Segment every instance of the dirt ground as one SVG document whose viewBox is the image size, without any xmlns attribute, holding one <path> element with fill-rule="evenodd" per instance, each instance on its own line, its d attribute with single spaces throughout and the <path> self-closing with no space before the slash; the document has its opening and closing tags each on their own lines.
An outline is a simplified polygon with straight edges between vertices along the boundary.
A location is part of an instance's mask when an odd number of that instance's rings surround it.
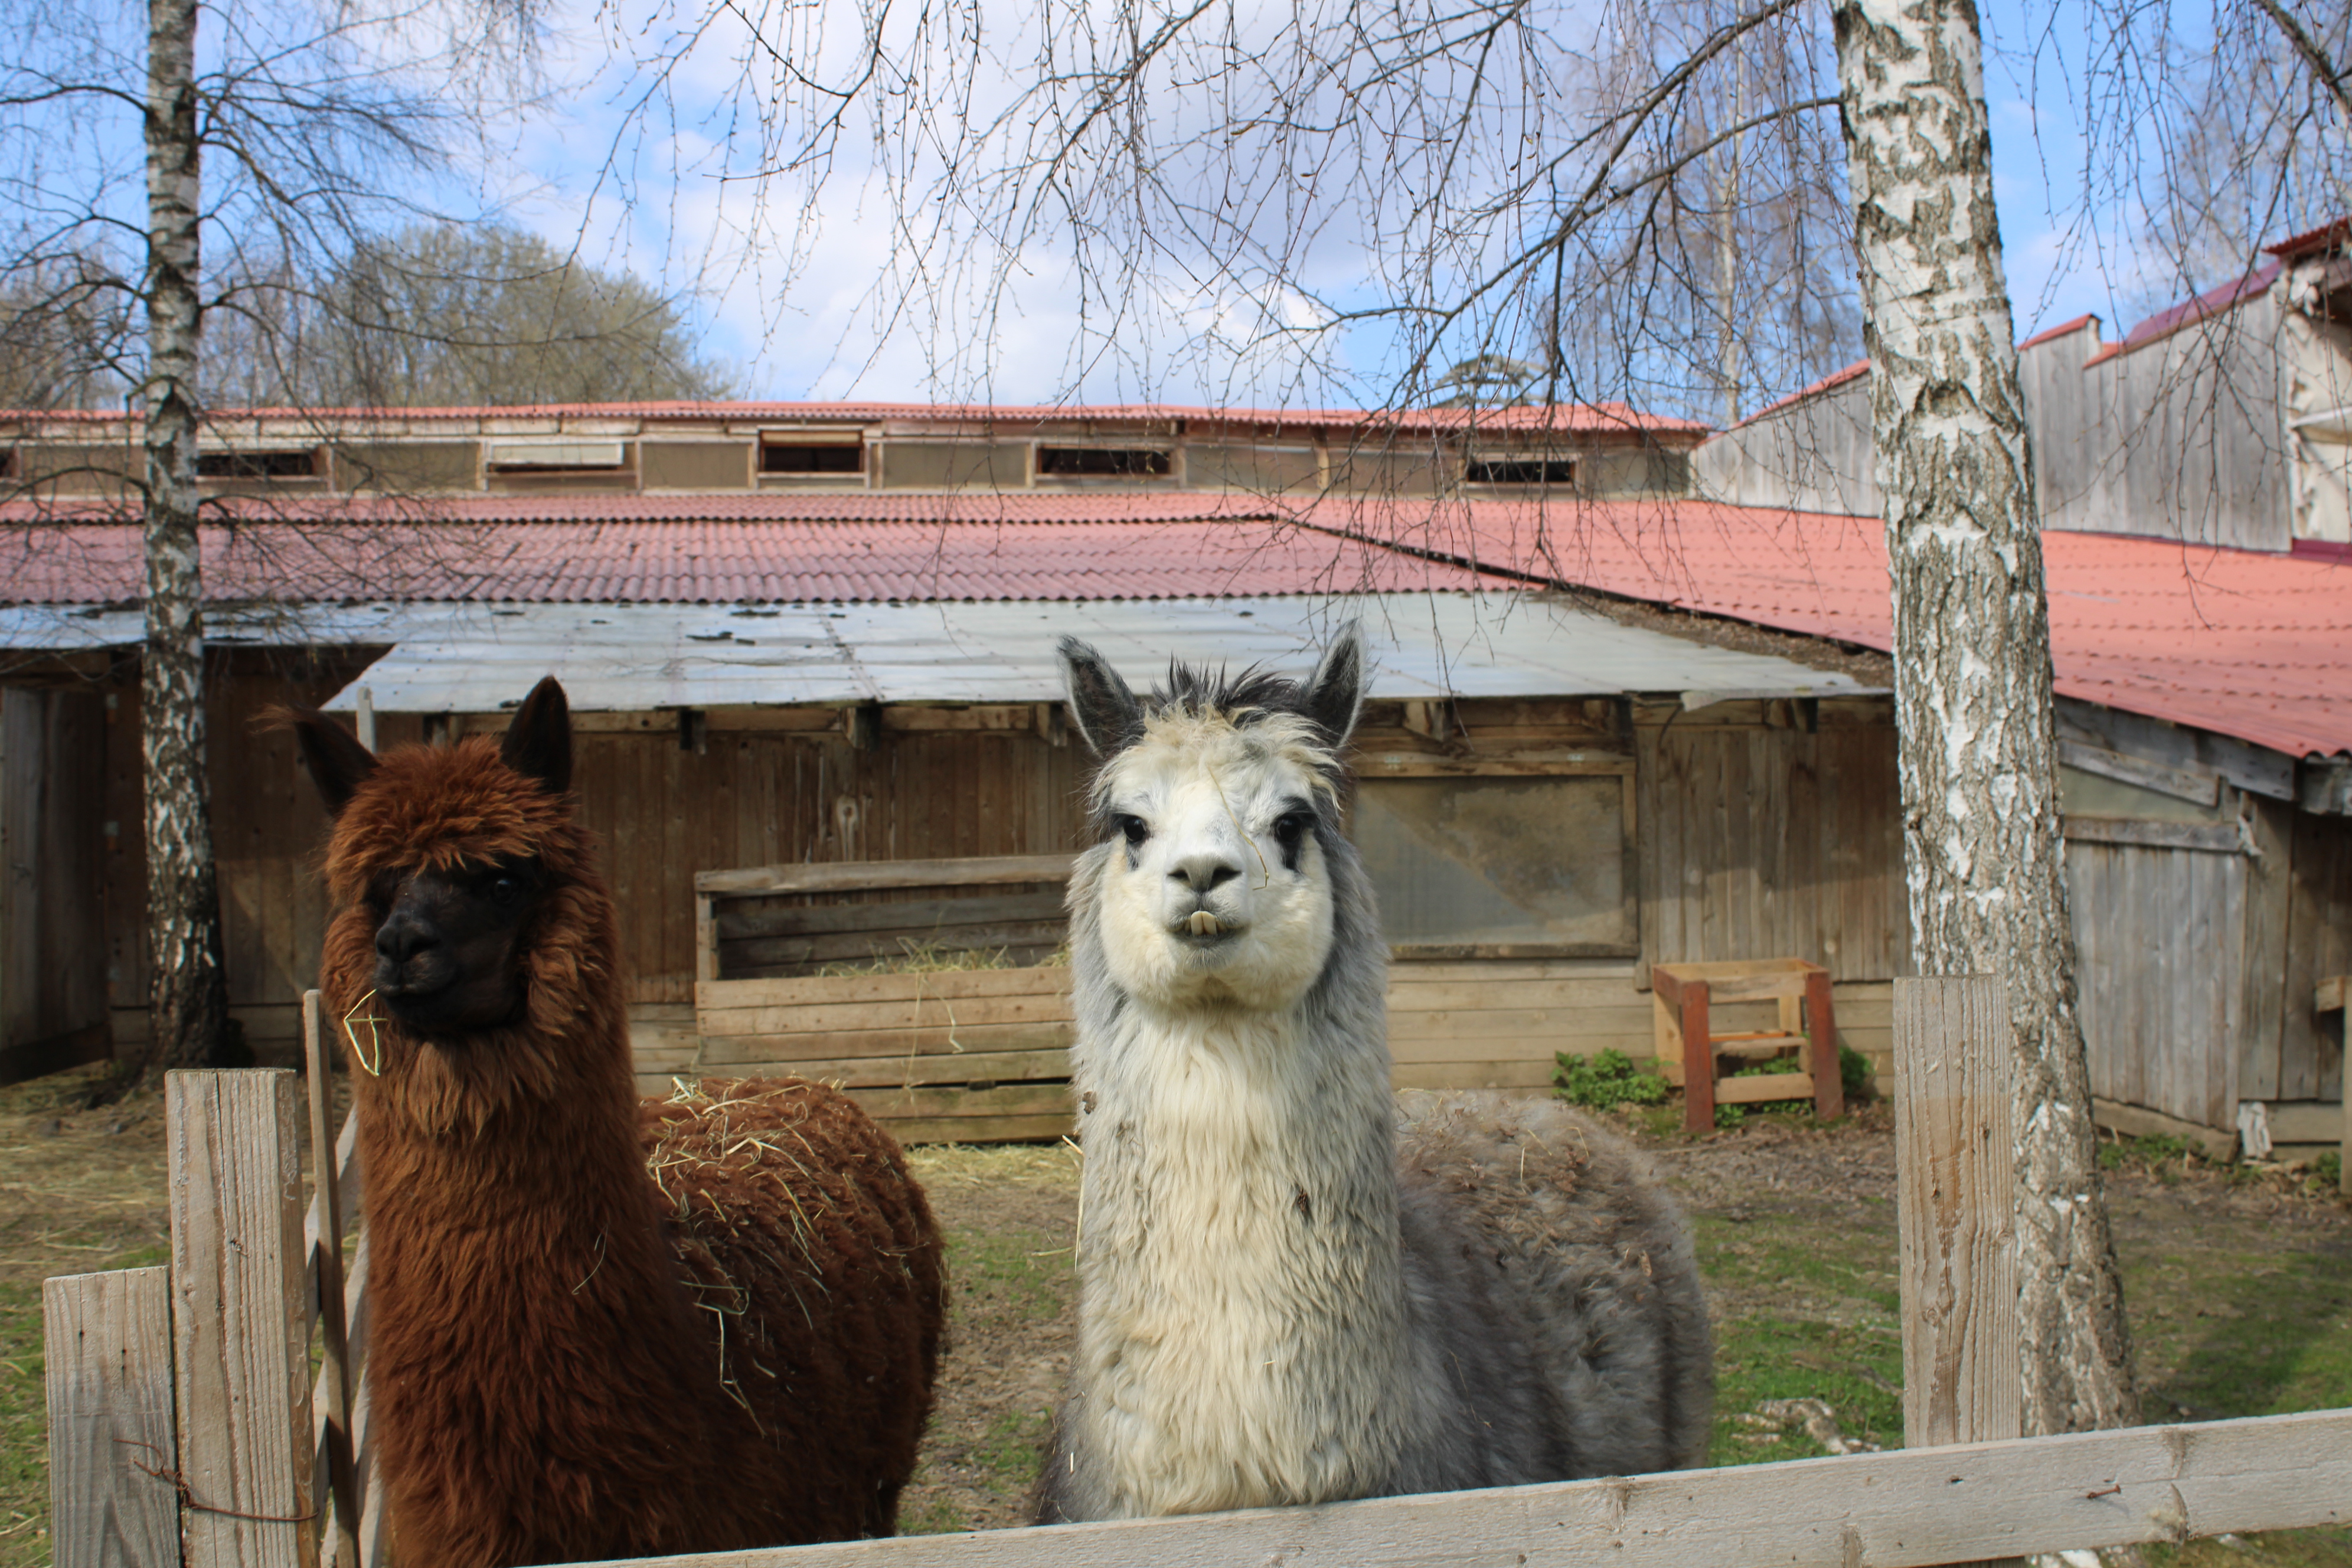
<svg viewBox="0 0 2352 1568">
<path fill-rule="evenodd" d="M 1899 1444 L 1900 1364 L 1892 1128 L 1884 1107 L 1867 1106 L 1832 1129 L 1773 1115 L 1691 1143 L 1654 1116 L 1633 1130 L 1681 1195 L 1692 1218 L 1718 1336 L 1718 1418 L 1713 1462 L 1742 1463 L 1823 1454 L 1826 1442 Z M 2107 1152 L 2109 1192 L 2148 1419 L 2201 1418 L 2352 1405 L 2352 1209 L 2294 1175 L 2217 1167 L 2162 1145 L 2122 1143 Z M 1076 1154 L 1065 1146 L 917 1149 L 910 1157 L 949 1235 L 956 1311 L 931 1435 L 901 1511 L 911 1532 L 1019 1524 L 1073 1339 Z M 39 1281 L 50 1274 L 161 1261 L 167 1254 L 162 1110 L 150 1100 L 91 1113 L 68 1108 L 68 1084 L 54 1080 L 0 1091 L 0 1568 L 47 1563 Z M 2210 1543 L 2151 1555 L 2161 1564 L 2352 1568 L 2352 1531 L 2334 1529 Z"/>
</svg>

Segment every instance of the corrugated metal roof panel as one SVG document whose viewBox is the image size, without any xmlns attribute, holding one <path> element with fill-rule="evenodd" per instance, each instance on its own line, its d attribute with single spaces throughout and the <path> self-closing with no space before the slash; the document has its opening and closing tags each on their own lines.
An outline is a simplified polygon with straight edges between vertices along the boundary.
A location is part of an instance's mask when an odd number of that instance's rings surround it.
<svg viewBox="0 0 2352 1568">
<path fill-rule="evenodd" d="M 1170 602 L 956 603 L 756 607 L 558 605 L 414 607 L 401 611 L 397 646 L 362 677 L 377 710 L 487 712 L 514 704 L 541 675 L 556 674 L 580 710 L 898 701 L 1055 702 L 1064 696 L 1054 648 L 1064 634 L 1092 641 L 1140 689 L 1161 676 L 1172 657 L 1212 667 L 1265 666 L 1301 674 L 1341 624 L 1360 618 L 1374 649 L 1369 691 L 1377 697 L 1610 695 L 1626 691 L 1843 693 L 1859 689 L 1851 678 L 1633 627 L 1534 596 L 1492 594 L 1259 596 Z M 326 706 L 347 710 L 355 705 L 356 682 Z"/>
</svg>

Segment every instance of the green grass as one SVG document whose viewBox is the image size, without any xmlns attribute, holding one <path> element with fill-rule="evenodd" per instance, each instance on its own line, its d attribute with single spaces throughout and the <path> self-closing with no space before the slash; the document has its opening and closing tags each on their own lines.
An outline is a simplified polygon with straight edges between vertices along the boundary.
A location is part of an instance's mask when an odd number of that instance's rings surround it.
<svg viewBox="0 0 2352 1568">
<path fill-rule="evenodd" d="M 1901 1444 L 1901 1350 L 1892 1205 L 1867 1202 L 1846 1223 L 1796 1223 L 1779 1215 L 1742 1224 L 1704 1215 L 1695 1223 L 1695 1238 L 1707 1287 L 1729 1307 L 1718 1327 L 1717 1420 L 1708 1463 L 1735 1465 L 1822 1456 L 1829 1451 L 1794 1422 L 1773 1429 L 1754 1417 L 1765 1401 L 1816 1396 L 1830 1403 L 1843 1435 L 1892 1447 Z"/>
<path fill-rule="evenodd" d="M 39 1288 L 21 1285 L 0 1285 L 0 1568 L 32 1568 L 49 1560 L 47 1534 L 48 1468 L 47 1461 L 42 1323 Z"/>
</svg>

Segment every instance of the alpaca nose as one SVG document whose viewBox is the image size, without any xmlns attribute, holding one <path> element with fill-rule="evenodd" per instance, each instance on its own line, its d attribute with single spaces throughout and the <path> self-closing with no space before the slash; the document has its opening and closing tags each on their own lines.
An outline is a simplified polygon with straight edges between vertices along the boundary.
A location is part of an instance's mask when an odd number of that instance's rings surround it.
<svg viewBox="0 0 2352 1568">
<path fill-rule="evenodd" d="M 439 933 L 431 924 L 404 910 L 396 910 L 383 923 L 376 933 L 374 946 L 380 959 L 394 964 L 403 963 L 419 953 L 442 944 Z"/>
<path fill-rule="evenodd" d="M 1223 882 L 1239 875 L 1239 868 L 1213 852 L 1188 857 L 1176 861 L 1169 874 L 1171 879 L 1184 884 L 1197 896 L 1204 895 Z"/>
</svg>

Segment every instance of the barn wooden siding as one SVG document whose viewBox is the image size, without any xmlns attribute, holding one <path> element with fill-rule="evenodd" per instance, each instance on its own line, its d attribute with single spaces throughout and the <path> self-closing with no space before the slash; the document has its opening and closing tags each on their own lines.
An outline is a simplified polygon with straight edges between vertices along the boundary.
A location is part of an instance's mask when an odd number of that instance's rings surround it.
<svg viewBox="0 0 2352 1568">
<path fill-rule="evenodd" d="M 100 791 L 104 764 L 104 699 L 93 689 L 20 689 L 0 690 L 0 1083 L 16 1081 L 105 1058 L 110 1047 L 105 984 Z"/>
<path fill-rule="evenodd" d="M 1908 952 L 1891 711 L 1885 699 L 1673 705 L 1586 702 L 1373 705 L 1359 752 L 1368 776 L 1617 772 L 1633 778 L 1629 879 L 1638 889 L 1639 951 L 1417 954 L 1395 962 L 1391 1003 L 1401 1083 L 1538 1088 L 1556 1049 L 1649 1051 L 1645 964 L 1654 960 L 1807 956 L 1832 968 L 1843 1040 L 1885 1063 L 1893 977 L 1906 972 Z M 711 713 L 698 726 L 672 713 L 581 716 L 578 784 L 622 903 L 640 1063 L 649 1080 L 694 1066 L 694 872 L 754 865 L 1048 853 L 1077 847 L 1087 757 L 1047 706 Z M 2309 1005 L 2317 980 L 2352 970 L 2352 825 L 2254 797 L 2244 802 L 2256 857 L 2124 845 L 2070 847 L 2095 1081 L 2102 1097 L 2227 1127 L 2238 1099 L 2317 1104 L 2342 1095 L 2341 1037 Z M 253 718 L 278 701 L 318 701 L 358 675 L 369 654 L 234 651 L 215 657 L 211 700 L 212 772 L 233 1013 L 266 1059 L 290 1059 L 301 989 L 313 983 L 325 912 L 314 861 L 327 825 L 286 734 L 254 733 Z M 143 1040 L 146 980 L 136 677 L 100 675 L 80 711 L 103 731 L 103 787 L 87 830 L 102 826 L 106 984 L 119 1050 Z M 503 724 L 495 714 L 452 721 L 386 714 L 377 720 L 381 743 Z"/>
<path fill-rule="evenodd" d="M 267 1060 L 290 1062 L 298 1058 L 300 993 L 315 984 L 327 909 L 315 862 L 329 821 L 299 764 L 291 732 L 256 731 L 256 721 L 277 704 L 323 702 L 373 660 L 376 649 L 212 650 L 205 662 L 208 773 L 231 1012 L 251 1047 Z M 149 963 L 145 910 L 140 693 L 135 662 L 128 661 L 105 685 L 103 808 L 106 918 L 106 980 L 119 1056 L 145 1043 Z M 418 734 L 416 721 L 386 720 L 378 731 L 383 744 Z"/>
</svg>

